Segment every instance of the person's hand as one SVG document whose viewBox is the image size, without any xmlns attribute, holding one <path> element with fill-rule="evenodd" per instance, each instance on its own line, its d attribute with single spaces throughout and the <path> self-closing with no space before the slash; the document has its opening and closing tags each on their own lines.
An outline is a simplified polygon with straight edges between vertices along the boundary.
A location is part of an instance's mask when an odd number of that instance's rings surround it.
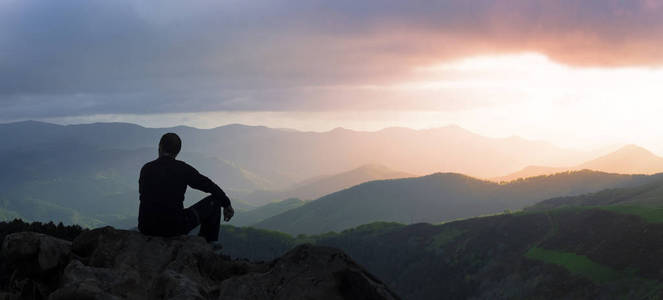
<svg viewBox="0 0 663 300">
<path fill-rule="evenodd" d="M 228 222 L 234 215 L 234 210 L 231 205 L 228 206 L 223 208 L 223 211 L 224 221 Z"/>
</svg>

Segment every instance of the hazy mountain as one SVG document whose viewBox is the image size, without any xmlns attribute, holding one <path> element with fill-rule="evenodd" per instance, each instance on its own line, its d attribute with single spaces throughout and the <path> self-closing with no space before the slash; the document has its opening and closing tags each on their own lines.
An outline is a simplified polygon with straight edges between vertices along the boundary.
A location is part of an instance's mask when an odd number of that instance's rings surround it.
<svg viewBox="0 0 663 300">
<path fill-rule="evenodd" d="M 506 184 L 500 184 L 451 173 L 440 173 L 422 177 L 368 182 L 357 186 L 322 197 L 303 206 L 283 213 L 265 220 L 254 226 L 294 234 L 312 234 L 341 230 L 376 221 L 408 223 L 423 222 L 436 223 L 456 219 L 501 212 L 508 209 L 519 209 L 545 199 L 559 196 L 576 195 L 597 191 L 608 188 L 643 185 L 655 181 L 663 176 L 627 175 L 620 175 L 589 171 L 579 171 L 514 181 Z"/>
<path fill-rule="evenodd" d="M 384 166 L 376 164 L 368 164 L 349 171 L 329 176 L 323 176 L 305 181 L 299 184 L 288 192 L 297 197 L 308 200 L 312 199 L 316 199 L 322 196 L 369 181 L 410 177 L 415 176 L 411 174 L 393 170 Z"/>
<path fill-rule="evenodd" d="M 534 177 L 566 172 L 570 171 L 570 168 L 558 167 L 534 166 L 527 166 L 521 170 L 510 174 L 505 176 L 494 178 L 491 180 L 498 182 L 506 182 L 518 179 Z"/>
<path fill-rule="evenodd" d="M 241 198 L 248 203 L 260 205 L 282 199 L 291 198 L 296 198 L 308 200 L 316 199 L 328 194 L 354 186 L 365 182 L 377 180 L 413 177 L 414 175 L 407 173 L 393 170 L 381 165 L 373 164 L 368 164 L 348 171 L 333 175 L 327 176 L 321 176 L 300 182 L 293 187 L 282 191 L 257 191 Z"/>
<path fill-rule="evenodd" d="M 139 171 L 143 164 L 157 157 L 153 148 L 127 149 L 101 149 L 88 145 L 72 143 L 54 143 L 20 151 L 16 150 L 7 150 L 0 152 L 0 160 L 3 164 L 0 174 L 0 203 L 4 209 L 27 220 L 61 221 L 67 224 L 80 224 L 86 226 L 109 224 L 125 228 L 135 226 L 138 207 L 138 181 Z M 263 188 L 247 178 L 242 170 L 220 160 L 206 157 L 195 153 L 184 153 L 183 157 L 198 163 L 199 170 L 215 178 L 222 178 L 240 188 L 250 189 Z M 187 192 L 188 204 L 203 197 L 203 193 Z M 233 204 L 240 210 L 251 208 L 236 199 Z"/>
<path fill-rule="evenodd" d="M 305 204 L 305 202 L 296 198 L 291 198 L 276 202 L 271 203 L 243 212 L 237 213 L 229 223 L 235 226 L 248 226 L 262 221 L 273 216 L 280 214 L 287 211 L 301 206 Z"/>
<path fill-rule="evenodd" d="M 270 181 L 262 177 L 231 162 L 223 160 L 219 158 L 199 153 L 195 153 L 187 152 L 177 157 L 182 160 L 195 167 L 201 173 L 211 178 L 216 182 L 231 195 L 249 193 L 259 189 L 269 188 L 273 187 Z"/>
<path fill-rule="evenodd" d="M 360 132 L 338 129 L 329 132 L 317 133 L 237 125 L 232 125 L 209 129 L 199 129 L 182 126 L 170 128 L 146 128 L 132 124 L 118 123 L 101 123 L 65 126 L 30 121 L 0 125 L 3 142 L 0 146 L 0 194 L 1 208 L 31 220 L 52 220 L 89 225 L 107 223 L 124 226 L 135 217 L 137 206 L 137 179 L 140 166 L 156 157 L 156 146 L 161 135 L 166 132 L 176 132 L 183 138 L 184 147 L 179 158 L 192 164 L 226 190 L 239 210 L 252 208 L 241 201 L 256 190 L 286 190 L 294 184 L 308 178 L 319 178 L 292 188 L 293 193 L 270 198 L 269 202 L 293 197 L 314 198 L 365 180 L 406 176 L 413 174 L 443 170 L 482 175 L 498 174 L 534 163 L 558 163 L 577 160 L 581 154 L 557 148 L 548 144 L 515 138 L 497 139 L 482 137 L 455 126 L 426 130 L 392 128 L 374 132 Z M 200 193 L 187 194 L 188 204 L 202 197 Z M 347 173 L 350 169 L 367 164 L 379 164 L 387 167 L 365 167 Z M 340 174 L 332 177 L 319 177 L 325 174 Z M 386 169 L 403 170 L 407 174 Z"/>
<path fill-rule="evenodd" d="M 628 145 L 616 151 L 573 167 L 556 167 L 534 166 L 529 166 L 517 172 L 502 177 L 498 177 L 493 180 L 498 181 L 508 181 L 516 179 L 557 173 L 566 171 L 579 170 L 585 169 L 604 172 L 622 174 L 653 174 L 663 172 L 663 157 L 660 157 L 641 147 L 634 145 Z"/>
<path fill-rule="evenodd" d="M 183 139 L 185 152 L 197 152 L 230 162 L 267 180 L 274 186 L 283 188 L 296 182 L 322 175 L 340 173 L 364 164 L 378 164 L 413 174 L 426 174 L 441 171 L 462 173 L 484 178 L 497 176 L 530 165 L 565 165 L 582 162 L 588 154 L 561 149 L 546 143 L 530 141 L 515 137 L 505 138 L 486 138 L 455 126 L 423 130 L 414 130 L 402 128 L 390 128 L 374 132 L 363 132 L 341 129 L 320 133 L 295 131 L 254 126 L 231 125 L 210 129 L 198 129 L 182 126 L 170 128 L 146 128 L 132 124 L 116 123 L 101 123 L 63 126 L 30 121 L 0 125 L 0 135 L 4 138 L 0 151 L 9 149 L 28 150 L 55 143 L 77 143 L 104 149 L 123 149 L 154 148 L 162 134 L 169 131 L 178 133 Z"/>
<path fill-rule="evenodd" d="M 582 169 L 588 169 L 621 174 L 653 174 L 663 172 L 663 158 L 656 155 L 644 148 L 633 145 L 628 145 L 612 153 L 587 162 L 580 165 L 575 168 Z"/>
</svg>

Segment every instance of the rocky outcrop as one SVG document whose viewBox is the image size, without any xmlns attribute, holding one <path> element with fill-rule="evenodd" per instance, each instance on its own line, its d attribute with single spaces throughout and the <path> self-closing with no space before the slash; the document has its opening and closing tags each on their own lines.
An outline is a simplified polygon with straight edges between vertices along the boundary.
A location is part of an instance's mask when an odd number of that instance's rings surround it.
<svg viewBox="0 0 663 300">
<path fill-rule="evenodd" d="M 82 233 L 72 243 L 43 234 L 27 232 L 9 234 L 2 243 L 2 258 L 6 264 L 5 268 L 11 275 L 3 287 L 0 299 L 233 299 L 392 299 L 397 298 L 388 288 L 358 265 L 342 251 L 332 248 L 303 245 L 297 247 L 278 259 L 265 263 L 255 263 L 237 260 L 218 254 L 201 238 L 193 236 L 183 236 L 172 238 L 147 237 L 138 232 L 119 230 L 107 227 Z"/>
</svg>

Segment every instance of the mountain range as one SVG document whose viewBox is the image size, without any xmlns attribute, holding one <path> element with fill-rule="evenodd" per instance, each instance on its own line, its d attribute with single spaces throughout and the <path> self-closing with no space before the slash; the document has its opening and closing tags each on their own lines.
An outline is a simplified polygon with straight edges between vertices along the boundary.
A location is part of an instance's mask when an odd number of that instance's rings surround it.
<svg viewBox="0 0 663 300">
<path fill-rule="evenodd" d="M 363 224 L 379 221 L 410 224 L 419 222 L 438 223 L 451 220 L 520 209 L 546 199 L 563 196 L 578 195 L 610 188 L 639 186 L 662 179 L 663 174 L 650 176 L 642 175 L 620 175 L 584 170 L 530 178 L 502 184 L 477 179 L 454 173 L 439 173 L 421 177 L 375 181 L 366 183 L 322 197 L 299 207 L 271 217 L 252 226 L 292 234 L 317 234 L 333 231 L 337 232 Z"/>
<path fill-rule="evenodd" d="M 374 132 L 360 132 L 342 129 L 319 133 L 251 126 L 231 125 L 210 129 L 199 129 L 182 126 L 167 128 L 148 128 L 128 123 L 98 123 L 65 126 L 33 121 L 0 124 L 3 142 L 0 146 L 0 215 L 9 218 L 19 216 L 27 220 L 60 221 L 94 227 L 105 223 L 124 228 L 134 225 L 137 208 L 137 178 L 141 165 L 157 157 L 156 146 L 161 135 L 166 132 L 176 132 L 183 140 L 183 150 L 179 158 L 192 164 L 219 184 L 230 196 L 238 211 L 246 211 L 267 203 L 294 197 L 312 199 L 370 180 L 412 176 L 428 172 L 456 170 L 471 174 L 498 174 L 532 163 L 559 163 L 578 160 L 588 154 L 561 149 L 545 143 L 528 141 L 518 138 L 496 139 L 482 137 L 455 126 L 426 130 L 392 128 Z M 204 195 L 189 190 L 186 205 L 190 205 Z"/>
<path fill-rule="evenodd" d="M 52 145 L 82 144 L 102 149 L 124 149 L 155 148 L 160 136 L 166 132 L 176 132 L 183 140 L 183 151 L 201 153 L 231 162 L 268 180 L 274 186 L 281 184 L 289 185 L 322 175 L 339 173 L 368 164 L 377 164 L 412 174 L 428 174 L 441 171 L 462 173 L 477 177 L 494 177 L 533 164 L 561 164 L 581 161 L 593 154 L 562 149 L 543 142 L 525 140 L 517 137 L 501 138 L 488 138 L 473 133 L 456 126 L 450 126 L 433 129 L 417 130 L 402 128 L 389 128 L 373 132 L 354 131 L 340 128 L 327 132 L 305 132 L 256 126 L 230 125 L 209 129 L 199 129 L 182 126 L 167 128 L 147 128 L 132 124 L 120 123 L 100 123 L 63 126 L 32 121 L 0 124 L 0 133 L 5 139 L 0 151 L 15 149 L 26 150 Z"/>
<path fill-rule="evenodd" d="M 291 198 L 317 201 L 279 203 L 255 212 L 238 224 L 253 224 L 268 228 L 286 228 L 276 215 L 305 213 L 317 207 L 329 210 L 329 214 L 320 218 L 334 224 L 312 226 L 307 232 L 342 229 L 377 220 L 410 222 L 423 221 L 434 222 L 520 208 L 547 197 L 568 196 L 623 184 L 612 175 L 603 174 L 597 177 L 611 178 L 601 184 L 577 175 L 568 175 L 573 184 L 557 186 L 558 191 L 538 193 L 533 190 L 512 195 L 504 191 L 518 185 L 502 186 L 460 175 L 438 174 L 418 179 L 413 177 L 426 172 L 451 171 L 488 176 L 531 164 L 542 163 L 556 165 L 586 160 L 591 154 L 561 149 L 545 143 L 524 140 L 516 137 L 500 139 L 482 137 L 456 126 L 425 130 L 390 128 L 375 132 L 360 132 L 342 129 L 319 133 L 238 125 L 231 125 L 210 129 L 199 129 L 181 126 L 169 128 L 147 128 L 127 123 L 101 123 L 64 126 L 40 122 L 29 121 L 0 125 L 3 142 L 0 146 L 0 218 L 22 217 L 27 220 L 53 220 L 93 227 L 109 224 L 123 228 L 135 227 L 138 200 L 137 179 L 140 166 L 156 157 L 156 145 L 163 132 L 176 132 L 183 138 L 184 146 L 179 158 L 190 163 L 221 185 L 231 197 L 239 215 L 263 205 Z M 188 190 L 185 206 L 203 197 L 202 193 Z M 356 205 L 366 205 L 356 210 L 348 201 L 357 201 Z M 315 210 L 310 217 L 326 214 Z M 373 181 L 406 177 L 397 181 Z M 297 232 L 298 225 L 285 231 Z M 528 183 L 547 181 L 539 178 Z M 412 205 L 404 207 L 399 206 L 409 201 Z M 532 189 L 541 188 L 536 183 Z"/>
<path fill-rule="evenodd" d="M 546 144 L 514 138 L 492 139 L 477 136 L 455 126 L 421 131 L 393 128 L 371 133 L 338 129 L 323 134 L 235 125 L 206 130 L 184 127 L 152 129 L 129 124 L 95 124 L 63 126 L 36 122 L 0 124 L 0 163 L 0 218 L 65 221 L 95 228 L 107 224 L 125 227 L 134 226 L 137 203 L 137 178 L 140 165 L 156 157 L 155 145 L 163 131 L 178 131 L 188 148 L 180 156 L 219 183 L 229 192 L 238 211 L 232 225 L 249 227 L 224 226 L 219 236 L 226 253 L 235 258 L 270 260 L 305 242 L 342 249 L 406 299 L 472 299 L 658 299 L 663 297 L 663 241 L 663 174 L 643 175 L 659 172 L 660 158 L 637 146 L 629 146 L 590 161 L 592 155 L 559 149 Z M 419 176 L 431 170 L 463 170 L 469 174 L 489 176 L 495 172 L 529 164 L 576 166 L 569 168 L 539 168 L 553 174 L 495 182 L 450 172 Z M 2 271 L 1 281 L 15 284 L 22 279 Z M 296 267 L 305 255 L 295 249 L 290 256 Z M 115 245 L 110 239 L 81 238 L 86 244 L 102 241 Z M 126 241 L 140 241 L 136 232 L 126 232 Z M 187 192 L 188 204 L 204 195 Z M 276 268 L 280 260 L 254 266 Z M 99 230 L 117 238 L 118 232 L 107 228 Z M 52 224 L 45 226 L 60 231 L 66 228 Z M 238 269 L 250 265 L 236 260 Z M 280 280 L 269 284 L 278 290 Z M 430 159 L 430 165 L 423 166 L 422 159 Z M 138 293 L 141 285 L 131 286 Z M 26 291 L 38 290 L 24 285 Z M 84 252 L 87 247 L 73 247 Z"/>
<path fill-rule="evenodd" d="M 644 148 L 634 145 L 628 145 L 621 148 L 616 151 L 586 162 L 572 167 L 559 167 L 529 166 L 519 171 L 505 176 L 494 178 L 495 181 L 509 181 L 517 179 L 557 173 L 561 172 L 586 169 L 610 173 L 625 174 L 653 174 L 663 172 L 663 158 L 656 155 Z"/>
<path fill-rule="evenodd" d="M 396 291 L 403 299 L 439 299 L 441 294 L 446 299 L 660 299 L 663 295 L 663 276 L 660 271 L 663 265 L 663 180 L 659 175 L 655 181 L 639 186 L 607 190 L 573 197 L 563 197 L 542 201 L 520 212 L 508 212 L 492 216 L 478 217 L 438 224 L 419 223 L 410 225 L 380 222 L 363 225 L 336 233 L 292 236 L 287 234 L 248 227 L 240 228 L 224 226 L 220 240 L 226 245 L 224 252 L 234 257 L 267 260 L 277 257 L 299 244 L 310 243 L 341 248 Z"/>
<path fill-rule="evenodd" d="M 269 203 L 256 208 L 238 213 L 230 220 L 230 224 L 237 226 L 249 226 L 260 222 L 271 217 L 299 207 L 305 204 L 306 202 L 297 198 L 291 198 L 280 201 Z"/>
<path fill-rule="evenodd" d="M 573 207 L 578 208 L 589 208 L 598 206 L 609 209 L 616 207 L 621 209 L 625 207 L 631 207 L 636 210 L 642 211 L 654 217 L 658 214 L 663 214 L 663 180 L 657 180 L 644 185 L 632 187 L 607 189 L 594 193 L 585 194 L 576 196 L 558 197 L 542 201 L 524 209 L 530 211 L 556 209 Z"/>
<path fill-rule="evenodd" d="M 368 164 L 348 171 L 337 174 L 324 176 L 319 176 L 296 184 L 288 189 L 279 191 L 269 190 L 258 190 L 246 196 L 242 199 L 248 203 L 257 205 L 266 204 L 278 200 L 292 198 L 296 198 L 308 200 L 316 199 L 328 194 L 354 186 L 362 183 L 376 180 L 391 179 L 410 177 L 414 177 L 414 175 L 407 173 L 393 170 L 384 166 L 376 164 Z"/>
</svg>

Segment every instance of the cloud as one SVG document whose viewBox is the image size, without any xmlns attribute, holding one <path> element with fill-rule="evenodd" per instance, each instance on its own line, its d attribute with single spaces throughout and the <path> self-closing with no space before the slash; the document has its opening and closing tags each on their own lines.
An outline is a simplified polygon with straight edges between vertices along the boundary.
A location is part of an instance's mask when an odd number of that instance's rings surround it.
<svg viewBox="0 0 663 300">
<path fill-rule="evenodd" d="M 407 103 L 387 92 L 368 93 L 361 86 L 388 84 L 407 78 L 418 67 L 473 55 L 529 51 L 542 53 L 561 63 L 580 66 L 647 66 L 663 64 L 663 1 L 649 0 L 620 1 L 614 0 L 560 1 L 540 0 L 453 0 L 441 1 L 419 0 L 385 0 L 363 1 L 337 0 L 175 1 L 115 0 L 7 1 L 0 1 L 0 104 L 3 108 L 0 119 L 104 113 L 155 113 L 224 110 L 322 110 L 387 108 L 454 109 L 458 104 Z"/>
</svg>

